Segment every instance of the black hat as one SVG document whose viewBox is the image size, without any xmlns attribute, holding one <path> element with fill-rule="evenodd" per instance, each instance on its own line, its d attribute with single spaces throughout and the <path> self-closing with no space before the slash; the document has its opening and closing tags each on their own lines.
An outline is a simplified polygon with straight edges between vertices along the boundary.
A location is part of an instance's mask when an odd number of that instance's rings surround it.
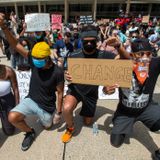
<svg viewBox="0 0 160 160">
<path fill-rule="evenodd" d="M 143 38 L 141 39 L 137 39 L 133 42 L 131 44 L 131 48 L 133 52 L 146 51 L 152 51 L 152 48 L 148 40 L 148 39 Z"/>
</svg>

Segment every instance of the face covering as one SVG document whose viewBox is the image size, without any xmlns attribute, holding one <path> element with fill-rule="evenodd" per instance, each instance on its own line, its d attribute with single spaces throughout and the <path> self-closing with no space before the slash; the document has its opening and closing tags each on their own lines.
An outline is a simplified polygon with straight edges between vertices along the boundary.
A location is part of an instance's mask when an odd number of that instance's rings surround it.
<svg viewBox="0 0 160 160">
<path fill-rule="evenodd" d="M 131 38 L 131 42 L 133 42 L 138 38 L 135 37 L 133 38 Z"/>
<path fill-rule="evenodd" d="M 44 40 L 44 36 L 42 35 L 35 35 L 36 41 L 39 42 L 43 41 Z"/>
<path fill-rule="evenodd" d="M 43 68 L 46 64 L 46 60 L 44 59 L 40 59 L 40 60 L 33 58 L 32 57 L 32 61 L 35 66 L 35 67 L 39 68 Z"/>
<path fill-rule="evenodd" d="M 147 58 L 140 58 L 134 65 L 133 70 L 136 75 L 137 78 L 141 85 L 142 84 L 143 85 L 148 76 L 149 66 L 149 59 Z"/>
<path fill-rule="evenodd" d="M 74 33 L 74 36 L 73 34 L 74 39 L 78 39 L 79 35 L 78 33 Z"/>
<path fill-rule="evenodd" d="M 26 48 L 24 49 L 29 50 L 28 46 L 27 45 L 23 47 Z"/>
<path fill-rule="evenodd" d="M 89 53 L 94 51 L 96 49 L 97 45 L 96 44 L 96 40 L 92 40 L 92 42 L 91 40 L 89 45 L 88 42 L 89 41 L 83 41 L 83 49 L 87 52 Z"/>
</svg>

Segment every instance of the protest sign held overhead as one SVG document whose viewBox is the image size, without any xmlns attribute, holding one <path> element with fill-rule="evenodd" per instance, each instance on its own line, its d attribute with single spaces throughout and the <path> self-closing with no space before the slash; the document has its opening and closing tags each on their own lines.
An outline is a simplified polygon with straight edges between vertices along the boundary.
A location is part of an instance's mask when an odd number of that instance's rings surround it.
<svg viewBox="0 0 160 160">
<path fill-rule="evenodd" d="M 142 19 L 142 23 L 149 23 L 150 16 L 148 14 L 147 16 L 143 16 Z"/>
<path fill-rule="evenodd" d="M 27 25 L 27 30 L 25 31 L 29 32 L 42 31 L 50 30 L 50 17 L 48 13 L 32 13 L 34 14 L 29 14 L 25 15 L 25 22 Z"/>
<path fill-rule="evenodd" d="M 92 15 L 87 15 L 89 16 L 80 16 L 80 24 L 93 24 L 93 19 Z"/>
<path fill-rule="evenodd" d="M 121 87 L 127 87 L 127 88 L 131 86 L 132 72 L 133 65 L 131 60 L 113 60 L 93 59 L 89 59 L 77 58 L 79 59 L 73 58 L 68 58 L 68 70 L 72 77 L 72 82 L 75 83 L 83 84 L 100 85 L 104 86 L 107 85 L 112 85 L 117 84 Z"/>
<path fill-rule="evenodd" d="M 52 26 L 52 30 L 59 29 L 61 30 L 62 28 L 62 15 L 56 14 L 52 14 L 51 18 Z"/>
</svg>

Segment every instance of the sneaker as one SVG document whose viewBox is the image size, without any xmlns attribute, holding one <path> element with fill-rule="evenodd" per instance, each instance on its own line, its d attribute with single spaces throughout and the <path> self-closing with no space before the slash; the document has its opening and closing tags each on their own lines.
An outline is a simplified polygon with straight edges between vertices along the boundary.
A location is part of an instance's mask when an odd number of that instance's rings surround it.
<svg viewBox="0 0 160 160">
<path fill-rule="evenodd" d="M 73 126 L 72 128 L 67 128 L 65 133 L 63 134 L 62 138 L 62 142 L 65 143 L 66 143 L 70 141 L 75 130 Z"/>
<path fill-rule="evenodd" d="M 54 125 L 59 124 L 62 118 L 62 114 L 60 113 L 58 113 L 56 112 L 53 119 L 53 123 Z"/>
<path fill-rule="evenodd" d="M 153 160 L 160 160 L 160 150 L 159 149 L 154 152 L 156 153 L 152 155 Z"/>
<path fill-rule="evenodd" d="M 24 151 L 28 150 L 32 144 L 35 139 L 35 132 L 33 128 L 31 132 L 26 132 L 25 137 L 22 143 L 21 149 Z"/>
<path fill-rule="evenodd" d="M 121 146 L 124 142 L 126 136 L 124 135 L 126 134 L 111 134 L 110 139 L 111 145 L 117 148 Z"/>
</svg>

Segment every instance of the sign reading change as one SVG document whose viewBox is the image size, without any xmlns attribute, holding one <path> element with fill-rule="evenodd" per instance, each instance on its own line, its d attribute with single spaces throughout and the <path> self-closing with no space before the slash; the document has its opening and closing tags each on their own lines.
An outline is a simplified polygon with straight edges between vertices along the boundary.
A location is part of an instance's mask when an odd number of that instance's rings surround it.
<svg viewBox="0 0 160 160">
<path fill-rule="evenodd" d="M 121 87 L 125 87 L 130 88 L 131 86 L 132 72 L 133 64 L 131 60 L 112 60 L 96 59 L 92 59 L 74 58 L 68 58 L 68 70 L 72 77 L 72 82 L 75 83 L 84 84 L 97 85 L 101 85 L 103 86 L 108 85 L 112 85 L 117 84 Z"/>
<path fill-rule="evenodd" d="M 34 14 L 29 14 L 25 15 L 25 22 L 27 25 L 27 30 L 25 31 L 29 32 L 42 31 L 50 30 L 50 17 L 48 13 L 32 13 Z"/>
</svg>

